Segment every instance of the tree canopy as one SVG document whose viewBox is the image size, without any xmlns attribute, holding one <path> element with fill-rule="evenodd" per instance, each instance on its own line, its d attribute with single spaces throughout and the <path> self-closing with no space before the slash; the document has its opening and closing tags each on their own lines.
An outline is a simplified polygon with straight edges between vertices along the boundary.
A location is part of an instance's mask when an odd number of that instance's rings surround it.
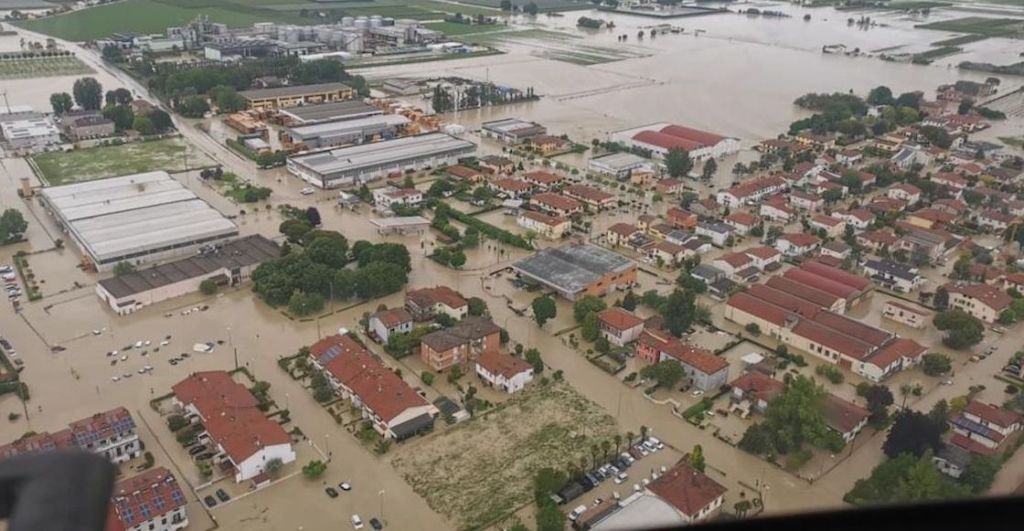
<svg viewBox="0 0 1024 531">
<path fill-rule="evenodd" d="M 543 327 L 547 321 L 556 317 L 557 311 L 555 300 L 548 296 L 539 296 L 532 301 L 532 308 L 535 320 L 539 326 Z"/>
<path fill-rule="evenodd" d="M 941 435 L 944 427 L 928 415 L 911 410 L 903 409 L 895 416 L 895 420 L 882 449 L 890 458 L 907 453 L 920 457 L 929 451 L 937 451 L 941 446 Z"/>
<path fill-rule="evenodd" d="M 937 470 L 932 461 L 932 452 L 928 451 L 920 456 L 906 453 L 885 461 L 876 467 L 868 478 L 858 480 L 852 490 L 845 495 L 844 501 L 856 505 L 874 505 L 917 502 L 965 497 L 969 492 L 967 488 L 956 483 Z"/>
<path fill-rule="evenodd" d="M 28 224 L 21 212 L 13 208 L 9 208 L 4 210 L 0 217 L 0 245 L 5 245 L 16 242 L 21 240 L 24 233 L 28 229 Z"/>
</svg>

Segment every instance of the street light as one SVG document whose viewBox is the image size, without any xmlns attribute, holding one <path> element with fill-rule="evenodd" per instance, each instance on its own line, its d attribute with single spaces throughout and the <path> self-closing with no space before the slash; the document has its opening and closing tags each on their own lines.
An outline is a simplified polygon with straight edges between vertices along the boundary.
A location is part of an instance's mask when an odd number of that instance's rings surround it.
<svg viewBox="0 0 1024 531">
<path fill-rule="evenodd" d="M 380 517 L 382 522 L 386 522 L 384 515 L 384 507 L 383 502 L 384 498 L 385 490 L 381 489 L 378 494 L 379 498 L 379 507 Z"/>
<path fill-rule="evenodd" d="M 325 434 L 325 450 L 327 454 L 326 458 L 328 462 L 330 462 L 332 458 L 332 454 L 329 447 L 329 434 Z"/>
</svg>

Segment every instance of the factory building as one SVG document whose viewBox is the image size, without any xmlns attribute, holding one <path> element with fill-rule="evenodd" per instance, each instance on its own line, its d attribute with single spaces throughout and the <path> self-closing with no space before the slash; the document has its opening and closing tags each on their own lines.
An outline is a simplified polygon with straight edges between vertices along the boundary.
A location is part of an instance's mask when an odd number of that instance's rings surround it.
<svg viewBox="0 0 1024 531">
<path fill-rule="evenodd" d="M 298 106 L 280 110 L 279 115 L 284 118 L 288 125 L 296 126 L 355 119 L 381 115 L 383 111 L 362 101 L 355 100 L 319 104 Z"/>
<path fill-rule="evenodd" d="M 682 149 L 688 152 L 691 158 L 697 160 L 722 157 L 739 151 L 740 145 L 738 139 L 721 136 L 713 133 L 668 123 L 656 123 L 610 134 L 610 140 L 620 143 L 626 146 L 650 151 L 656 158 L 664 158 L 671 149 Z"/>
<path fill-rule="evenodd" d="M 122 261 L 137 265 L 154 262 L 189 254 L 206 245 L 218 243 L 238 234 L 238 226 L 163 171 L 150 172 L 45 188 L 41 192 L 41 201 L 62 228 L 81 250 L 90 266 L 100 271 L 109 271 Z"/>
<path fill-rule="evenodd" d="M 441 133 L 428 133 L 395 139 L 346 147 L 290 157 L 287 163 L 289 172 L 320 188 L 330 188 L 355 185 L 381 178 L 391 173 L 444 166 L 455 163 L 461 157 L 469 156 L 475 152 L 476 144 Z"/>
<path fill-rule="evenodd" d="M 313 149 L 356 144 L 360 144 L 367 141 L 393 139 L 409 123 L 408 119 L 400 115 L 391 114 L 371 116 L 347 120 L 306 125 L 290 128 L 286 131 L 293 144 L 303 145 L 305 149 Z"/>
<path fill-rule="evenodd" d="M 247 101 L 248 108 L 263 110 L 293 107 L 301 105 L 332 102 L 352 99 L 355 95 L 354 89 L 342 83 L 321 83 L 315 84 L 249 90 L 238 93 Z"/>
</svg>

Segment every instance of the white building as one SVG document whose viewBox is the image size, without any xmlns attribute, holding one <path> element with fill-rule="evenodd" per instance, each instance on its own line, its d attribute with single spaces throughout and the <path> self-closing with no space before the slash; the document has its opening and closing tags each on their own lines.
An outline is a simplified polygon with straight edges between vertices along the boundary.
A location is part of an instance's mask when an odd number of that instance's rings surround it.
<svg viewBox="0 0 1024 531">
<path fill-rule="evenodd" d="M 709 239 L 715 245 L 719 247 L 724 247 L 728 240 L 735 230 L 732 226 L 724 223 L 711 221 L 698 223 L 695 233 L 699 236 L 703 236 Z"/>
<path fill-rule="evenodd" d="M 485 382 L 491 386 L 511 394 L 521 390 L 533 379 L 533 367 L 523 359 L 495 351 L 485 351 L 475 361 L 477 375 Z"/>
<path fill-rule="evenodd" d="M 49 116 L 39 116 L 29 118 L 0 121 L 0 133 L 9 150 L 20 153 L 32 153 L 42 151 L 61 143 L 60 132 Z"/>
<path fill-rule="evenodd" d="M 923 328 L 928 323 L 930 315 L 929 313 L 898 301 L 888 300 L 884 306 L 882 316 L 889 319 L 917 329 Z"/>
<path fill-rule="evenodd" d="M 655 123 L 610 134 L 610 140 L 627 146 L 648 150 L 657 158 L 664 158 L 671 149 L 681 149 L 687 151 L 691 159 L 698 160 L 709 158 L 718 158 L 740 151 L 739 139 L 726 137 L 704 131 L 667 123 Z"/>
<path fill-rule="evenodd" d="M 398 188 L 390 186 L 373 190 L 373 195 L 376 206 L 383 208 L 391 209 L 394 205 L 409 206 L 417 205 L 423 201 L 423 196 L 422 192 L 414 188 Z"/>
<path fill-rule="evenodd" d="M 553 216 L 540 212 L 523 210 L 517 218 L 517 224 L 522 227 L 537 234 L 543 238 L 550 240 L 557 240 L 562 238 L 571 229 L 571 222 L 567 219 L 561 217 Z"/>
<path fill-rule="evenodd" d="M 43 432 L 23 437 L 0 448 L 0 459 L 23 455 L 62 450 L 80 450 L 104 456 L 113 463 L 121 463 L 142 455 L 142 445 L 137 433 L 137 427 L 129 411 L 122 406 L 108 411 L 99 413 L 70 423 L 66 429 L 53 433 Z"/>
</svg>

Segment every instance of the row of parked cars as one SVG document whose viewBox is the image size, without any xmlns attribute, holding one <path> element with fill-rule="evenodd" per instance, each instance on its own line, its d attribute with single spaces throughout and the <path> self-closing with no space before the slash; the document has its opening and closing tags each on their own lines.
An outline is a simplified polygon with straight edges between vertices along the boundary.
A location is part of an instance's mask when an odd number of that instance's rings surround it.
<svg viewBox="0 0 1024 531">
<path fill-rule="evenodd" d="M 607 463 L 583 474 L 578 480 L 571 482 L 555 495 L 555 501 L 560 504 L 565 504 L 572 501 L 593 489 L 610 478 L 617 484 L 621 484 L 627 481 L 629 476 L 626 470 L 636 461 L 664 448 L 664 444 L 659 440 L 653 437 L 649 437 L 613 458 Z M 573 519 L 585 510 L 587 506 L 579 506 L 568 516 Z"/>
<path fill-rule="evenodd" d="M 8 294 L 8 299 L 12 301 L 19 299 L 22 294 L 21 288 L 17 281 L 17 277 L 11 265 L 4 265 L 0 265 L 0 277 L 4 282 L 6 290 Z"/>
</svg>

